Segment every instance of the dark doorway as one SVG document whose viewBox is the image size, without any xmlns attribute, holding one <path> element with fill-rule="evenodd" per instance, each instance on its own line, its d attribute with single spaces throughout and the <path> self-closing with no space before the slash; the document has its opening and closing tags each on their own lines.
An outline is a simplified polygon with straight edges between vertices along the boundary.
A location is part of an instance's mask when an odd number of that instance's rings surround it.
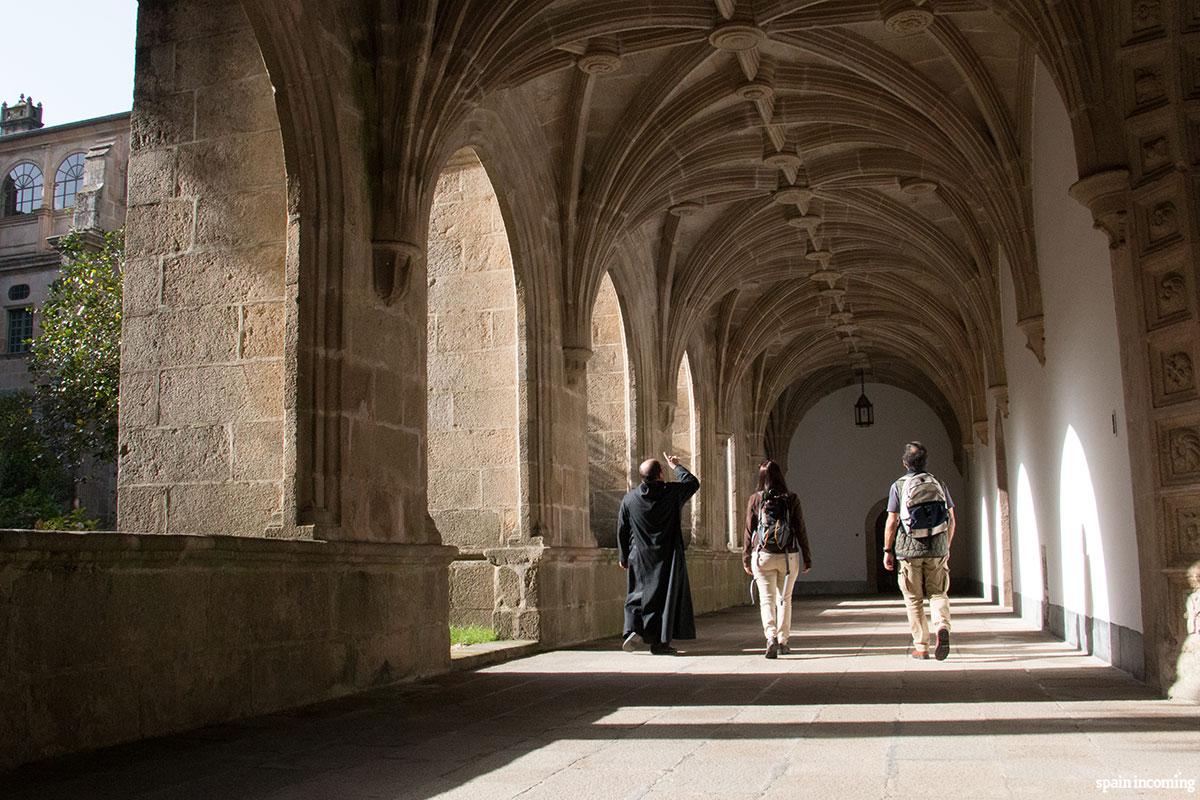
<svg viewBox="0 0 1200 800">
<path fill-rule="evenodd" d="M 897 572 L 887 570 L 881 567 L 877 574 L 876 586 L 878 594 L 899 594 Z M 878 514 L 875 521 L 875 553 L 882 553 L 884 546 L 884 537 L 887 514 L 886 510 Z"/>
</svg>

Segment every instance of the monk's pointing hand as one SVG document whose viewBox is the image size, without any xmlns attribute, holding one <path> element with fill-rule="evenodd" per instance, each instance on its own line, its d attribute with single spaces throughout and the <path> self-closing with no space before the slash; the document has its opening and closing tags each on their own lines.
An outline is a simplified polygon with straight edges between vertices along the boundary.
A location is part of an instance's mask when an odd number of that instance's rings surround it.
<svg viewBox="0 0 1200 800">
<path fill-rule="evenodd" d="M 673 455 L 669 455 L 665 452 L 663 452 L 664 458 L 672 467 L 678 466 L 680 462 L 679 458 Z"/>
</svg>

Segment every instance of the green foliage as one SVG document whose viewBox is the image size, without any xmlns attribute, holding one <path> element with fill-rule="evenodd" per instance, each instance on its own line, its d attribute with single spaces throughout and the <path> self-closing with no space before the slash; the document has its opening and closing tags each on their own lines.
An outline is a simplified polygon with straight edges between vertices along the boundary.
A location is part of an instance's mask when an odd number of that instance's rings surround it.
<svg viewBox="0 0 1200 800">
<path fill-rule="evenodd" d="M 33 528 L 38 520 L 58 516 L 68 507 L 73 493 L 73 484 L 70 472 L 56 456 L 53 446 L 38 425 L 31 407 L 31 396 L 26 393 L 0 395 L 0 528 Z"/>
<path fill-rule="evenodd" d="M 89 455 L 101 461 L 113 461 L 116 452 L 121 318 L 122 305 L 120 265 L 123 257 L 123 231 L 106 233 L 102 248 L 97 251 L 85 247 L 82 237 L 70 233 L 59 242 L 65 257 L 61 277 L 55 281 L 40 312 L 40 333 L 33 339 L 29 366 L 36 383 L 35 407 L 39 421 L 67 465 L 75 469 Z"/>
<path fill-rule="evenodd" d="M 99 520 L 88 516 L 86 509 L 82 508 L 74 508 L 64 514 L 59 514 L 38 519 L 33 526 L 38 530 L 59 531 L 88 531 L 97 530 L 100 524 Z"/>
<path fill-rule="evenodd" d="M 492 629 L 481 626 L 460 626 L 450 625 L 451 644 L 456 645 L 460 644 L 467 645 L 497 641 L 498 637 Z"/>
</svg>

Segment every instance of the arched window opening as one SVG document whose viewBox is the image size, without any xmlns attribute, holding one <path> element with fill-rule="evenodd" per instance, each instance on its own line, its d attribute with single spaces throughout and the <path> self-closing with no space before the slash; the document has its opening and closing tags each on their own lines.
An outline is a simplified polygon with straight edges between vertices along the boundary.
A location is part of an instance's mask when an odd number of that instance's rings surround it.
<svg viewBox="0 0 1200 800">
<path fill-rule="evenodd" d="M 82 186 L 85 161 L 85 153 L 79 152 L 70 155 L 61 163 L 56 172 L 54 190 L 54 208 L 59 210 L 74 207 L 76 195 Z"/>
<path fill-rule="evenodd" d="M 3 216 L 31 213 L 43 206 L 43 176 L 41 171 L 34 163 L 22 162 L 14 167 L 5 178 L 0 189 L 0 199 Z"/>
<path fill-rule="evenodd" d="M 731 549 L 738 549 L 740 545 L 739 532 L 740 518 L 737 499 L 736 464 L 735 440 L 733 436 L 728 436 L 725 441 L 726 500 L 728 523 L 728 544 Z"/>
<path fill-rule="evenodd" d="M 427 378 L 427 507 L 444 543 L 459 547 L 460 557 L 450 568 L 450 625 L 500 629 L 501 605 L 516 605 L 516 599 L 496 595 L 495 567 L 485 558 L 485 550 L 502 546 L 519 533 L 517 293 L 510 249 L 495 190 L 475 152 L 466 148 L 453 156 L 438 180 L 431 211 L 428 247 Z"/>
<path fill-rule="evenodd" d="M 694 388 L 689 360 L 686 352 L 682 358 L 677 374 L 676 385 L 675 410 L 672 428 L 672 446 L 674 453 L 694 473 L 701 474 L 700 465 L 696 463 L 697 457 L 696 414 Z M 700 517 L 697 509 L 701 496 L 697 495 L 684 507 L 683 532 L 686 541 L 699 535 L 697 523 Z"/>
<path fill-rule="evenodd" d="M 615 547 L 617 513 L 621 499 L 630 486 L 631 468 L 629 402 L 629 373 L 623 321 L 618 296 L 610 277 L 605 275 L 593 306 L 591 329 L 591 355 L 587 367 L 588 456 L 589 470 L 589 516 L 591 531 L 599 547 Z"/>
</svg>

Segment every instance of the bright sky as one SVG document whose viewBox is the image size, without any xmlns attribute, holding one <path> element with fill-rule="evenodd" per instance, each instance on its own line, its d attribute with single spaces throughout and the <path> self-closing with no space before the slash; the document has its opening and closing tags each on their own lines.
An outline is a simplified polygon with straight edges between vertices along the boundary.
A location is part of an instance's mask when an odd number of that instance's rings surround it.
<svg viewBox="0 0 1200 800">
<path fill-rule="evenodd" d="M 4 32 L 3 65 L 0 69 L 0 100 L 13 104 L 23 92 L 43 104 L 43 122 L 49 126 L 125 111 L 131 109 L 137 0 L 0 0 L 0 29 Z"/>
</svg>

